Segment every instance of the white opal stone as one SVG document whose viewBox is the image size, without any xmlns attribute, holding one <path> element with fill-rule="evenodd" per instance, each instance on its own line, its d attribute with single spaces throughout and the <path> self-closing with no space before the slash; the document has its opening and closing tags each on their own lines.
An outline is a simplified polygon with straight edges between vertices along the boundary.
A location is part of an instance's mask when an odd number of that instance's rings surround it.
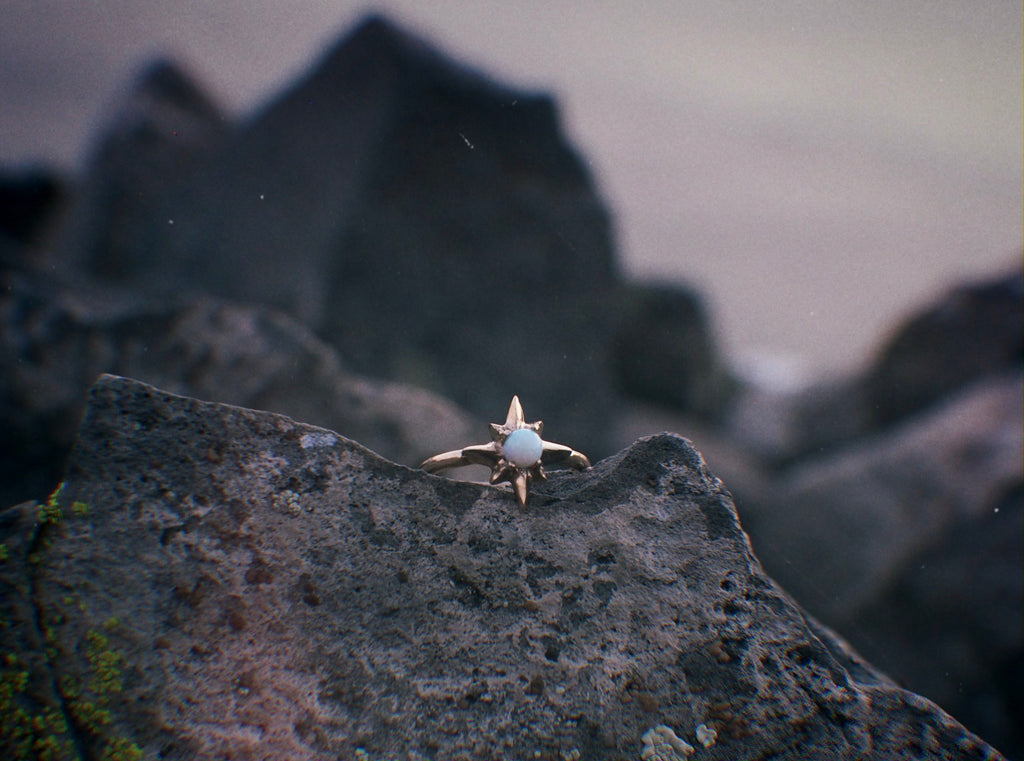
<svg viewBox="0 0 1024 761">
<path fill-rule="evenodd" d="M 502 445 L 505 458 L 514 465 L 521 468 L 528 468 L 538 464 L 543 451 L 543 442 L 537 433 L 528 429 L 518 429 L 510 434 Z"/>
</svg>

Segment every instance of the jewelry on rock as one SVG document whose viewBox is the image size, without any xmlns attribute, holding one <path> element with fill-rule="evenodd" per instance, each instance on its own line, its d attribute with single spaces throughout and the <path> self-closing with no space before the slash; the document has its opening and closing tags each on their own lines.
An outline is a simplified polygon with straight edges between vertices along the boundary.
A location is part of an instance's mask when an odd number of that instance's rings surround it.
<svg viewBox="0 0 1024 761">
<path fill-rule="evenodd" d="M 486 444 L 474 445 L 436 455 L 425 460 L 420 467 L 427 472 L 434 473 L 445 469 L 475 464 L 484 465 L 491 468 L 490 484 L 510 483 L 521 506 L 526 504 L 529 483 L 534 479 L 546 480 L 545 466 L 564 466 L 579 470 L 589 468 L 591 464 L 585 455 L 564 445 L 545 441 L 540 437 L 543 421 L 527 423 L 518 396 L 513 396 L 504 424 L 489 423 L 492 441 Z"/>
</svg>

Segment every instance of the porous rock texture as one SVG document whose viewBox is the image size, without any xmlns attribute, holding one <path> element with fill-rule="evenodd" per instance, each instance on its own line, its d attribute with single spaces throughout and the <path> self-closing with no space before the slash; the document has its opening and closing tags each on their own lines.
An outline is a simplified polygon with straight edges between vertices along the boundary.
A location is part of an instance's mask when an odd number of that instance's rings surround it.
<svg viewBox="0 0 1024 761">
<path fill-rule="evenodd" d="M 765 567 L 803 606 L 848 638 L 869 659 L 907 687 L 936 701 L 1015 760 L 1024 758 L 1024 584 L 1021 577 L 1024 468 L 1022 354 L 1022 302 L 1024 275 L 1018 268 L 948 290 L 895 327 L 868 367 L 856 375 L 822 380 L 805 389 L 775 390 L 741 385 L 723 431 L 702 431 L 693 425 L 675 424 L 694 438 L 743 507 L 744 524 Z M 748 450 L 756 467 L 729 452 L 729 444 Z"/>
<path fill-rule="evenodd" d="M 414 759 L 637 759 L 647 733 L 649 747 L 682 758 L 688 741 L 695 759 L 997 759 L 1002 757 L 935 705 L 896 686 L 803 611 L 765 575 L 753 555 L 728 494 L 685 439 L 667 434 L 644 439 L 585 473 L 559 474 L 535 487 L 525 510 L 503 489 L 448 480 L 390 463 L 336 434 L 277 415 L 179 397 L 126 378 L 106 376 L 95 385 L 63 488 L 46 507 L 25 505 L 3 514 L 3 647 L 30 675 L 13 701 L 38 711 L 55 696 L 80 757 L 95 757 L 105 748 L 140 749 L 147 758 L 335 759 L 356 757 Z"/>
</svg>

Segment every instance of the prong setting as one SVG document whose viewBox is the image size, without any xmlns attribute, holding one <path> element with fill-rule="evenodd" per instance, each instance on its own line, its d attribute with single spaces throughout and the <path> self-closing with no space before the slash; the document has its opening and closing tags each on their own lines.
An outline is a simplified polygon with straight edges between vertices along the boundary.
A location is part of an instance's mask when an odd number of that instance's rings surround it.
<svg viewBox="0 0 1024 761">
<path fill-rule="evenodd" d="M 590 468 L 590 462 L 585 455 L 563 445 L 544 441 L 541 437 L 543 421 L 527 422 L 518 396 L 513 396 L 505 422 L 488 424 L 492 442 L 436 455 L 423 462 L 420 467 L 431 473 L 449 468 L 473 464 L 483 464 L 491 468 L 490 484 L 510 483 L 520 505 L 525 507 L 530 483 L 535 479 L 546 480 L 545 463 L 563 465 L 579 470 Z"/>
</svg>

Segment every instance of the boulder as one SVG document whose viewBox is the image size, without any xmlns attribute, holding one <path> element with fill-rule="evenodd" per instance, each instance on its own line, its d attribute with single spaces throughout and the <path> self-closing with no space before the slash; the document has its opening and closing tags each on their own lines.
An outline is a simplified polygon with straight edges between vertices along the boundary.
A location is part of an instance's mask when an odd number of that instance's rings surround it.
<svg viewBox="0 0 1024 761">
<path fill-rule="evenodd" d="M 723 434 L 751 453 L 776 473 L 805 458 L 816 458 L 826 452 L 840 448 L 865 435 L 871 429 L 862 378 L 858 375 L 835 375 L 794 387 L 774 387 L 754 379 L 738 382 L 728 409 L 722 420 Z"/>
<path fill-rule="evenodd" d="M 148 64 L 111 108 L 112 117 L 100 129 L 75 197 L 56 235 L 54 261 L 56 267 L 74 274 L 84 272 L 117 283 L 150 282 L 153 255 L 175 223 L 169 200 L 179 193 L 201 193 L 203 189 L 189 185 L 190 173 L 203 165 L 232 130 L 221 108 L 177 62 L 161 58 Z"/>
<path fill-rule="evenodd" d="M 929 411 L 895 427 L 818 458 L 809 458 L 783 473 L 759 499 L 744 503 L 745 524 L 767 569 L 803 606 L 848 637 L 865 655 L 908 686 L 933 698 L 973 727 L 982 728 L 1014 757 L 1024 757 L 1024 738 L 1016 709 L 1024 703 L 1024 681 L 1003 679 L 1009 664 L 1020 664 L 1024 653 L 1024 585 L 1020 572 L 1024 557 L 1021 535 L 1021 485 L 1024 480 L 1024 387 L 1020 373 L 1010 373 L 982 380 Z"/>
<path fill-rule="evenodd" d="M 717 420 L 732 398 L 734 383 L 715 344 L 710 323 L 701 297 L 695 290 L 678 285 L 652 283 L 630 285 L 625 289 L 621 316 L 614 338 L 612 353 L 612 370 L 618 389 L 625 395 L 639 401 L 658 404 L 708 420 Z"/>
<path fill-rule="evenodd" d="M 95 385 L 64 483 L 44 505 L 23 505 L 0 516 L 5 559 L 0 565 L 5 741 L 69 751 L 68 757 L 311 759 L 675 759 L 1001 759 L 1001 755 L 925 698 L 898 687 L 805 612 L 766 575 L 753 555 L 728 494 L 686 440 L 669 434 L 644 439 L 585 473 L 556 475 L 536 488 L 524 510 L 506 489 L 452 481 L 393 464 L 335 433 L 273 414 L 182 398 L 125 378 L 106 376 Z"/>
<path fill-rule="evenodd" d="M 406 385 L 368 380 L 347 370 L 334 351 L 291 318 L 267 308 L 238 306 L 211 298 L 144 299 L 123 290 L 77 282 L 72 286 L 27 274 L 0 269 L 0 497 L 6 505 L 47 494 L 58 480 L 79 423 L 87 389 L 102 372 L 128 373 L 172 390 L 218 401 L 275 411 L 322 424 L 356 438 L 392 460 L 413 464 L 434 453 L 469 443 L 480 436 L 480 424 L 454 405 L 430 393 Z"/>
<path fill-rule="evenodd" d="M 1021 569 L 1024 562 L 1024 500 L 1019 482 L 979 510 L 976 516 L 956 518 L 944 531 L 907 557 L 900 572 L 893 574 L 888 583 L 849 617 L 851 623 L 840 622 L 869 656 L 902 683 L 936 701 L 1015 760 L 1024 758 L 1024 733 L 1019 722 L 1024 704 L 1024 654 L 1022 629 L 1024 588 Z"/>
<path fill-rule="evenodd" d="M 915 315 L 896 331 L 871 366 L 865 379 L 868 406 L 876 425 L 888 425 L 922 410 L 979 379 L 1002 372 L 1019 370 L 1024 362 L 1024 272 L 1016 271 L 987 280 L 959 285 L 931 307 Z"/>
<path fill-rule="evenodd" d="M 776 469 L 840 449 L 861 438 L 924 413 L 974 383 L 986 378 L 1020 370 L 1024 356 L 1024 274 L 1016 272 L 977 282 L 962 284 L 896 326 L 892 334 L 862 371 L 822 378 L 802 387 L 777 389 L 755 382 L 739 383 L 723 420 L 730 436 Z"/>
<path fill-rule="evenodd" d="M 666 406 L 639 402 L 629 399 L 622 404 L 620 414 L 615 418 L 614 436 L 619 449 L 627 448 L 637 439 L 649 436 L 656 432 L 684 432 L 686 437 L 700 452 L 711 470 L 726 484 L 736 504 L 743 505 L 762 501 L 770 489 L 775 472 L 765 466 L 764 462 L 712 421 L 685 414 Z"/>
<path fill-rule="evenodd" d="M 405 381 L 437 391 L 484 416 L 518 392 L 544 414 L 562 414 L 569 437 L 606 450 L 606 426 L 600 418 L 613 400 L 606 359 L 613 312 L 608 308 L 616 283 L 609 219 L 584 162 L 564 136 L 552 98 L 504 86 L 447 58 L 425 42 L 375 15 L 346 35 L 309 72 L 195 162 L 177 162 L 141 177 L 130 167 L 114 173 L 116 188 L 166 186 L 155 204 L 93 215 L 108 241 L 90 261 L 89 272 L 158 289 L 208 293 L 240 302 L 272 306 L 296 317 L 339 350 L 355 370 L 371 376 Z M 133 229 L 128 267 L 109 238 Z"/>
</svg>

